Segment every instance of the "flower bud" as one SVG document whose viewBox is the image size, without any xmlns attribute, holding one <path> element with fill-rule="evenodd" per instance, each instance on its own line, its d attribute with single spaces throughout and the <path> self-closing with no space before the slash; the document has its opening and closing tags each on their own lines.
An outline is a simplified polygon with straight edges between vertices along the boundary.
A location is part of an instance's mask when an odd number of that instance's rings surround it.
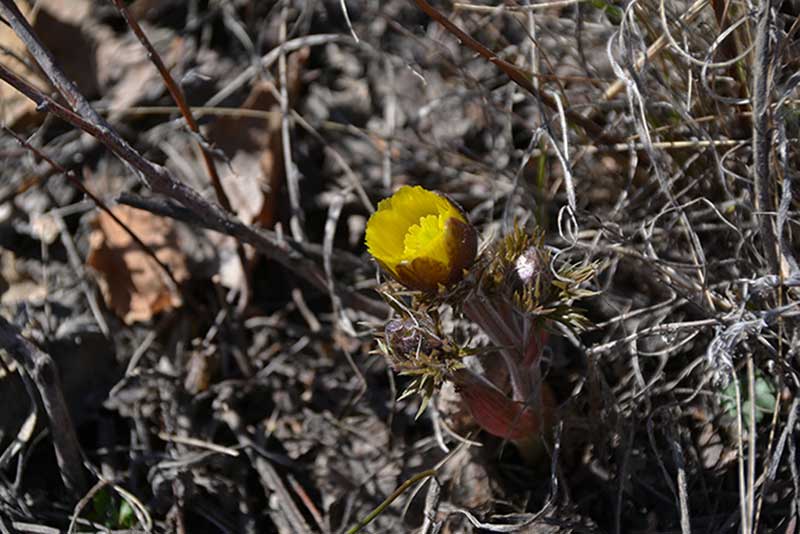
<svg viewBox="0 0 800 534">
<path fill-rule="evenodd" d="M 399 363 L 411 359 L 418 354 L 430 354 L 441 346 L 441 342 L 429 334 L 416 322 L 409 318 L 389 320 L 384 329 L 384 342 L 389 350 L 390 364 L 396 372 Z"/>
<path fill-rule="evenodd" d="M 540 246 L 535 245 L 524 249 L 514 261 L 511 271 L 512 285 L 516 290 L 521 289 L 525 292 L 531 292 L 538 302 L 546 302 L 552 289 L 553 274 L 550 267 L 550 254 Z"/>
<path fill-rule="evenodd" d="M 436 292 L 440 285 L 449 286 L 461 280 L 465 270 L 471 266 L 477 254 L 477 233 L 460 208 L 446 196 L 426 190 L 418 186 L 403 186 L 391 197 L 380 201 L 377 212 L 369 218 L 366 231 L 366 244 L 369 252 L 390 275 L 408 288 L 428 292 Z"/>
</svg>

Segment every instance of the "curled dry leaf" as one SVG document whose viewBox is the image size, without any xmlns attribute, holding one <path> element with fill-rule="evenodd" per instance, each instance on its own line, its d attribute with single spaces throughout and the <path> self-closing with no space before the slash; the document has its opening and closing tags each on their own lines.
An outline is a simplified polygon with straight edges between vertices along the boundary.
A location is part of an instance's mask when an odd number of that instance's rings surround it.
<svg viewBox="0 0 800 534">
<path fill-rule="evenodd" d="M 136 243 L 126 231 L 105 212 L 101 212 L 95 221 L 95 227 L 90 236 L 90 251 L 87 263 L 97 272 L 102 293 L 107 305 L 128 324 L 148 320 L 157 313 L 175 308 L 181 304 L 180 296 L 158 264 Z M 185 257 L 179 246 L 173 221 L 155 216 L 147 212 L 126 206 L 115 206 L 111 211 L 152 250 L 158 259 L 170 268 L 176 280 L 183 281 L 188 277 Z"/>
<path fill-rule="evenodd" d="M 250 224 L 256 223 L 269 228 L 275 223 L 277 201 L 283 177 L 283 163 L 281 149 L 279 107 L 274 95 L 275 90 L 268 82 L 256 83 L 246 100 L 241 104 L 241 109 L 272 113 L 262 118 L 233 116 L 220 118 L 209 128 L 208 137 L 229 159 L 230 165 L 220 167 L 221 182 L 235 213 L 246 222 Z"/>
<path fill-rule="evenodd" d="M 243 110 L 264 112 L 263 117 L 232 115 L 219 118 L 208 130 L 207 137 L 227 156 L 228 164 L 219 166 L 220 180 L 234 213 L 246 223 L 272 228 L 279 217 L 281 188 L 285 178 L 281 136 L 280 105 L 276 97 L 279 89 L 269 82 L 259 82 L 254 84 L 249 94 L 239 108 Z M 246 277 L 236 251 L 236 240 L 209 231 L 209 239 L 217 245 L 220 263 L 219 283 L 228 288 L 241 288 Z M 290 103 L 296 99 L 301 89 L 303 68 L 310 54 L 309 49 L 305 48 L 289 56 L 288 74 L 288 91 Z M 251 258 L 253 251 L 248 247 L 244 247 Z"/>
</svg>

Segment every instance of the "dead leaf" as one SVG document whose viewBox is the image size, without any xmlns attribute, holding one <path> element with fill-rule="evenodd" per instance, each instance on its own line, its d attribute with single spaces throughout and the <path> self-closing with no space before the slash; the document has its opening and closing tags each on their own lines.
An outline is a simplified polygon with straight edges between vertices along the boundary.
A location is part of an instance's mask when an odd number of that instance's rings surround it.
<svg viewBox="0 0 800 534">
<path fill-rule="evenodd" d="M 154 260 L 105 212 L 101 212 L 95 222 L 95 227 L 90 236 L 90 251 L 87 263 L 98 273 L 101 290 L 107 306 L 123 319 L 128 324 L 149 320 L 157 313 L 175 308 L 181 304 L 180 296 L 170 285 L 166 276 Z M 111 211 L 153 251 L 158 259 L 170 268 L 178 282 L 188 279 L 185 256 L 179 247 L 173 221 L 155 216 L 148 212 L 125 206 L 115 206 Z"/>
<path fill-rule="evenodd" d="M 215 232 L 207 231 L 206 236 L 216 249 L 218 264 L 218 271 L 213 278 L 213 282 L 230 289 L 241 289 L 246 275 L 242 268 L 242 264 L 237 253 L 237 240 L 232 237 L 220 234 Z M 255 253 L 253 248 L 245 244 L 245 251 L 248 258 L 252 258 Z"/>
<path fill-rule="evenodd" d="M 285 179 L 280 124 L 280 107 L 275 95 L 278 89 L 268 82 L 259 82 L 254 85 L 250 93 L 242 104 L 241 109 L 270 112 L 263 117 L 233 116 L 222 117 L 209 128 L 207 136 L 228 157 L 228 165 L 219 165 L 220 181 L 235 214 L 248 224 L 256 224 L 268 228 L 273 227 L 278 217 L 278 202 L 282 185 Z M 209 238 L 218 245 L 220 268 L 218 282 L 229 288 L 242 288 L 247 276 L 236 253 L 236 241 L 228 237 L 209 234 Z M 308 49 L 303 49 L 289 56 L 288 75 L 289 100 L 295 100 L 301 88 L 301 72 L 310 54 Z M 252 257 L 254 251 L 246 246 L 248 257 Z"/>
<path fill-rule="evenodd" d="M 280 126 L 280 107 L 275 95 L 278 89 L 268 82 L 259 82 L 254 85 L 249 95 L 241 105 L 242 109 L 273 112 L 264 118 L 234 116 L 224 117 L 215 122 L 209 130 L 208 136 L 229 158 L 231 165 L 225 170 L 221 170 L 220 179 L 235 212 L 247 222 L 256 223 L 268 228 L 273 226 L 277 217 L 277 203 L 284 178 L 284 167 Z M 307 48 L 290 55 L 287 70 L 289 101 L 296 100 L 302 86 L 302 72 L 311 52 Z M 261 190 L 260 194 L 254 199 L 251 192 Z"/>
<path fill-rule="evenodd" d="M 224 117 L 214 123 L 208 132 L 209 138 L 229 157 L 229 165 L 220 166 L 220 180 L 235 213 L 246 222 L 251 224 L 256 222 L 270 228 L 275 219 L 275 203 L 283 177 L 283 166 L 280 137 L 280 119 L 277 113 L 278 107 L 268 83 L 263 82 L 255 85 L 241 107 L 243 109 L 274 112 L 266 118 L 240 117 Z"/>
<path fill-rule="evenodd" d="M 220 179 L 225 192 L 238 217 L 248 224 L 252 224 L 258 220 L 265 206 L 266 200 L 269 196 L 269 185 L 263 182 L 263 169 L 258 158 L 245 151 L 238 151 L 230 161 L 230 165 L 221 174 Z"/>
</svg>

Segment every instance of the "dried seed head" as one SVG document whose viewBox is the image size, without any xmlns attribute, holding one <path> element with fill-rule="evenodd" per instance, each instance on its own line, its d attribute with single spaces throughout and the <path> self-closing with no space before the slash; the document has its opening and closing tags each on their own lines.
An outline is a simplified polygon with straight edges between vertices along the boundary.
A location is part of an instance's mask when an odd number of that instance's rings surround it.
<svg viewBox="0 0 800 534">
<path fill-rule="evenodd" d="M 526 312 L 532 312 L 548 304 L 555 292 L 553 285 L 554 278 L 550 265 L 551 254 L 543 242 L 543 233 L 538 229 L 528 234 L 522 226 L 515 226 L 514 230 L 498 242 L 490 253 L 490 261 L 484 283 L 490 293 L 509 300 Z"/>
<path fill-rule="evenodd" d="M 514 229 L 496 242 L 490 249 L 481 255 L 482 261 L 472 270 L 480 272 L 480 298 L 487 298 L 508 303 L 521 313 L 537 317 L 542 320 L 552 319 L 579 329 L 589 324 L 581 312 L 571 304 L 574 300 L 592 296 L 595 292 L 581 287 L 594 273 L 598 267 L 597 263 L 573 265 L 562 263 L 554 274 L 551 251 L 544 244 L 544 233 L 538 228 L 529 233 L 522 225 L 515 225 Z"/>
</svg>

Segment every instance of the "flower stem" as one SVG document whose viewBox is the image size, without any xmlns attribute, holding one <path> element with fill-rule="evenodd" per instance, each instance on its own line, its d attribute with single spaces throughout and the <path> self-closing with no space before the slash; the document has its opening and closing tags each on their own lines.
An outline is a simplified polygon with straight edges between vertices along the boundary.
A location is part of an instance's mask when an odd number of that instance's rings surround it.
<svg viewBox="0 0 800 534">
<path fill-rule="evenodd" d="M 509 317 L 505 321 L 490 300 L 484 297 L 475 295 L 464 302 L 463 310 L 466 315 L 483 329 L 497 348 L 506 366 L 511 384 L 514 401 L 525 401 L 528 396 L 529 388 L 527 387 L 528 381 L 524 380 L 520 371 L 517 360 L 522 358 L 515 358 L 511 351 L 514 351 L 521 355 L 524 348 L 520 346 L 522 340 L 508 326 L 514 327 L 513 317 Z"/>
<path fill-rule="evenodd" d="M 429 469 L 413 476 L 407 480 L 399 487 L 386 499 L 368 515 L 347 531 L 347 534 L 355 534 L 361 531 L 367 525 L 377 517 L 395 500 L 417 482 L 436 475 L 437 469 Z"/>
</svg>

